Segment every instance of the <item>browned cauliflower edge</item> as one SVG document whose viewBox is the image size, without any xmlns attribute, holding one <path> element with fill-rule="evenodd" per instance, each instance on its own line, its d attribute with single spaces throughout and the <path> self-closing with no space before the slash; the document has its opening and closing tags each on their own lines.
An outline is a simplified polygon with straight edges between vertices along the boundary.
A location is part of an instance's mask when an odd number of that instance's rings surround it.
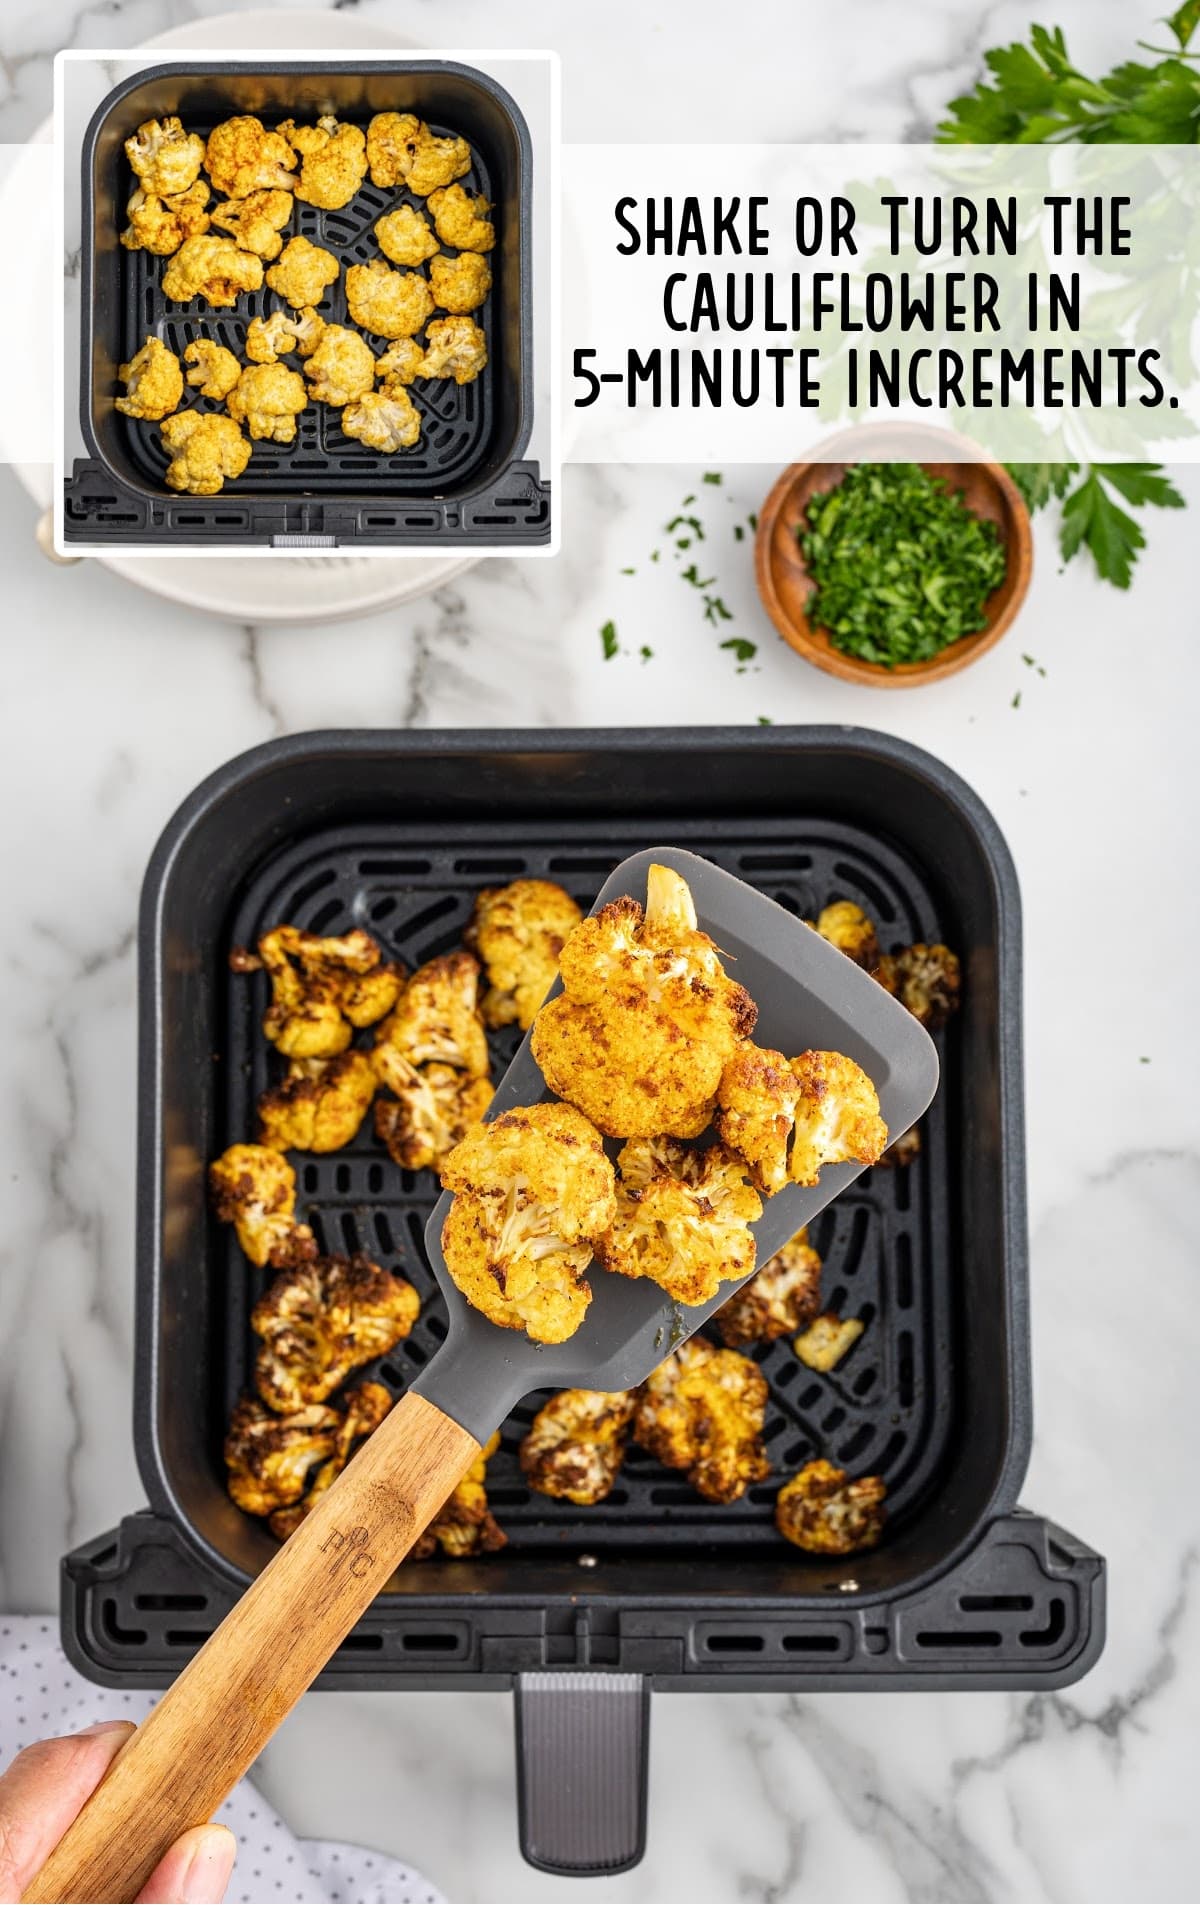
<svg viewBox="0 0 1200 1905">
<path fill-rule="evenodd" d="M 809 1462 L 781 1488 L 776 1498 L 775 1521 L 778 1532 L 788 1541 L 810 1554 L 847 1555 L 876 1547 L 883 1531 L 886 1488 L 881 1476 L 865 1476 L 851 1482 L 845 1471 L 822 1459 Z"/>
</svg>

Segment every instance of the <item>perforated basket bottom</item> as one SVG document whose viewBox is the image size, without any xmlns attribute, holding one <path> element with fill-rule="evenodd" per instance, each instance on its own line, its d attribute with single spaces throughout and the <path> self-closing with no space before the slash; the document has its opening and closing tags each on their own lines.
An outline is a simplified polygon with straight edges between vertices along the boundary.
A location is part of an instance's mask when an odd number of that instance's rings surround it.
<svg viewBox="0 0 1200 1905">
<path fill-rule="evenodd" d="M 809 1236 L 823 1258 L 823 1307 L 865 1321 L 865 1333 L 831 1374 L 813 1374 L 797 1360 L 788 1337 L 754 1352 L 771 1386 L 766 1431 L 772 1476 L 735 1504 L 714 1507 L 636 1448 L 607 1501 L 589 1510 L 551 1501 L 524 1487 L 517 1448 L 545 1394 L 531 1396 L 510 1416 L 488 1474 L 490 1502 L 513 1547 L 594 1551 L 693 1545 L 779 1546 L 771 1511 L 778 1484 L 807 1460 L 822 1454 L 854 1472 L 884 1475 L 892 1517 L 905 1515 L 934 1481 L 952 1424 L 950 1281 L 957 1252 L 948 1189 L 955 1169 L 944 1108 L 956 1095 L 954 1027 L 942 1039 L 943 1081 L 923 1124 L 921 1154 L 911 1166 L 867 1173 L 818 1219 Z M 884 948 L 952 937 L 920 872 L 891 848 L 842 822 L 756 820 L 751 823 L 691 819 L 644 828 L 610 822 L 546 825 L 364 826 L 312 835 L 276 856 L 242 896 L 231 921 L 229 945 L 249 944 L 279 922 L 330 934 L 364 926 L 409 967 L 458 946 L 477 891 L 523 875 L 558 880 L 587 908 L 612 867 L 634 851 L 670 842 L 700 852 L 808 919 L 835 897 L 856 900 L 876 919 Z M 375 1140 L 369 1119 L 352 1147 L 328 1157 L 296 1156 L 302 1213 L 328 1250 L 363 1251 L 409 1278 L 421 1293 L 422 1312 L 411 1337 L 368 1373 L 399 1392 L 446 1337 L 444 1305 L 424 1253 L 423 1230 L 439 1191 L 433 1174 L 400 1172 Z M 237 1397 L 251 1386 L 256 1340 L 247 1318 L 268 1277 L 247 1267 L 230 1233 L 212 1226 L 213 1272 L 226 1295 L 221 1345 L 215 1345 L 211 1453 L 218 1474 L 224 1424 Z M 257 1097 L 283 1065 L 258 1030 L 269 995 L 265 977 L 229 975 L 223 1144 L 253 1137 Z M 513 1029 L 491 1038 L 494 1075 L 499 1078 L 520 1038 Z"/>
</svg>

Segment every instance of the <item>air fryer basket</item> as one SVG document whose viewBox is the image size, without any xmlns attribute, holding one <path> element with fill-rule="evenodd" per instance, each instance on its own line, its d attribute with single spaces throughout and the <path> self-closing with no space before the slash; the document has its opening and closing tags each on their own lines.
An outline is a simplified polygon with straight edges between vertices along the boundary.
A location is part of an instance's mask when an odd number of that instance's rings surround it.
<svg viewBox="0 0 1200 1905">
<path fill-rule="evenodd" d="M 165 65 L 144 71 L 113 90 L 92 117 L 83 149 L 81 424 L 91 458 L 77 466 L 66 496 L 65 534 L 79 540 L 251 543 L 309 547 L 349 543 L 539 543 L 549 536 L 549 489 L 522 459 L 532 423 L 532 163 L 528 130 L 516 104 L 496 81 L 450 61 L 359 64 L 282 62 L 269 70 L 255 64 Z M 214 498 L 179 496 L 165 486 L 166 457 L 157 426 L 128 418 L 115 408 L 117 369 L 153 334 L 179 355 L 197 337 L 212 337 L 242 357 L 246 326 L 280 302 L 265 284 L 228 310 L 213 310 L 204 299 L 174 304 L 160 292 L 164 259 L 119 245 L 126 199 L 136 183 L 122 144 L 143 120 L 174 113 L 203 136 L 230 114 L 253 112 L 269 125 L 284 117 L 312 118 L 327 110 L 364 127 L 377 111 L 413 108 L 438 132 L 457 131 L 469 140 L 473 164 L 462 184 L 494 203 L 493 287 L 478 315 L 488 341 L 489 365 L 473 383 L 419 379 L 410 392 L 422 416 L 421 440 L 410 450 L 387 456 L 342 435 L 337 410 L 313 403 L 300 416 L 295 444 L 256 443 L 249 467 Z M 417 201 L 403 189 L 378 189 L 367 178 L 348 207 L 327 212 L 297 201 L 285 236 L 302 235 L 332 252 L 344 267 L 381 257 L 372 228 L 383 211 Z M 344 270 L 319 307 L 327 322 L 347 323 Z M 188 404 L 202 412 L 222 407 L 188 390 Z M 367 339 L 378 354 L 387 340 Z"/>
<path fill-rule="evenodd" d="M 586 902 L 625 854 L 666 839 L 717 860 L 806 917 L 835 895 L 860 900 L 888 943 L 945 938 L 965 959 L 964 1008 L 942 1038 L 943 1080 L 914 1165 L 866 1174 L 815 1227 L 828 1306 L 868 1320 L 866 1334 L 830 1376 L 805 1371 L 784 1341 L 756 1352 L 772 1387 L 767 1433 L 774 1480 L 717 1509 L 635 1451 L 607 1503 L 584 1511 L 527 1492 L 515 1452 L 539 1398 L 513 1412 L 488 1488 L 510 1547 L 476 1563 L 406 1563 L 331 1663 L 320 1685 L 518 1687 L 522 1842 L 530 1859 L 562 1872 L 613 1871 L 639 1856 L 647 1688 L 1057 1687 L 1084 1673 L 1102 1644 L 1102 1562 L 1060 1531 L 1017 1510 L 1030 1425 L 1021 1094 L 1019 899 L 1005 845 L 974 795 L 938 762 L 895 740 L 863 731 L 818 728 L 586 734 L 326 734 L 280 741 L 231 763 L 198 790 L 166 830 L 147 875 L 141 927 L 141 1090 L 136 1441 L 151 1508 L 64 1562 L 64 1642 L 83 1671 L 115 1685 L 160 1684 L 178 1671 L 275 1545 L 227 1500 L 219 1451 L 225 1420 L 250 1371 L 249 1310 L 263 1283 L 204 1209 L 203 1163 L 229 1141 L 249 1135 L 271 1057 L 257 1030 L 262 982 L 228 974 L 226 952 L 282 918 L 328 932 L 363 923 L 410 965 L 457 944 L 475 891 L 523 873 L 556 878 Z M 399 1173 L 366 1133 L 345 1152 L 300 1162 L 301 1197 L 328 1248 L 358 1249 L 404 1269 L 425 1299 L 418 1327 L 375 1373 L 399 1390 L 433 1352 L 446 1327 L 420 1239 L 437 1188 L 428 1177 Z M 777 1480 L 817 1453 L 888 1480 L 891 1520 L 884 1545 L 851 1561 L 805 1558 L 777 1539 L 770 1515 Z M 556 1808 L 551 1762 L 615 1753 L 632 1781 L 602 1816 Z M 516 1038 L 500 1034 L 493 1049 L 500 1070 Z"/>
</svg>

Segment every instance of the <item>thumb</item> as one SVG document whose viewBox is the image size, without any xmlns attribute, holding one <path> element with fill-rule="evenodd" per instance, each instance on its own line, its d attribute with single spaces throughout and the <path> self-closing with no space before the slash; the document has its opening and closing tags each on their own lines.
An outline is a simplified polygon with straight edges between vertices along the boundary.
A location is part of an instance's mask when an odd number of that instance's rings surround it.
<svg viewBox="0 0 1200 1905">
<path fill-rule="evenodd" d="M 159 1862 L 138 1895 L 137 1905 L 220 1905 L 233 1870 L 237 1848 L 233 1834 L 223 1826 L 210 1824 L 190 1829 L 182 1835 Z"/>
</svg>

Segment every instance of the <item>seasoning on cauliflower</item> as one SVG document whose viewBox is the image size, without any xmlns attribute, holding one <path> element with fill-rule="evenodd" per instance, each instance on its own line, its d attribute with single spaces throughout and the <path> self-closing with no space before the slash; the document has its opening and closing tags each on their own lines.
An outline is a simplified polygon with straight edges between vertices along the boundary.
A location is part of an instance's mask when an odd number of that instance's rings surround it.
<svg viewBox="0 0 1200 1905">
<path fill-rule="evenodd" d="M 819 1312 L 821 1259 L 808 1243 L 807 1230 L 802 1228 L 787 1244 L 720 1308 L 713 1320 L 725 1346 L 737 1349 L 753 1343 L 773 1341 L 805 1327 Z"/>
<path fill-rule="evenodd" d="M 325 328 L 325 321 L 309 306 L 292 312 L 277 309 L 265 318 L 255 316 L 248 327 L 245 340 L 246 355 L 254 363 L 268 364 L 276 362 L 279 357 L 295 352 L 302 358 L 310 357 L 317 348 Z"/>
<path fill-rule="evenodd" d="M 582 1506 L 596 1505 L 609 1495 L 621 1467 L 638 1398 L 631 1392 L 599 1392 L 570 1388 L 553 1396 L 538 1412 L 520 1447 L 520 1466 L 529 1486 L 539 1493 Z"/>
<path fill-rule="evenodd" d="M 865 1326 L 859 1319 L 842 1319 L 831 1313 L 825 1313 L 816 1317 L 801 1334 L 796 1337 L 793 1346 L 797 1357 L 809 1368 L 825 1374 L 836 1367 L 853 1344 L 863 1333 Z"/>
<path fill-rule="evenodd" d="M 234 1224 L 240 1247 L 253 1266 L 284 1269 L 308 1262 L 316 1256 L 316 1241 L 310 1227 L 295 1220 L 296 1180 L 291 1164 L 279 1152 L 259 1145 L 237 1144 L 229 1147 L 209 1168 L 209 1182 L 214 1211 L 220 1221 Z"/>
<path fill-rule="evenodd" d="M 237 423 L 245 423 L 252 441 L 265 440 L 286 444 L 293 442 L 296 436 L 296 418 L 307 406 L 308 398 L 303 379 L 298 373 L 277 364 L 253 364 L 242 370 L 238 383 L 227 399 L 228 413 Z"/>
<path fill-rule="evenodd" d="M 668 1135 L 690 1139 L 701 1134 L 709 1124 L 724 1065 L 723 1047 L 685 1036 L 671 1020 L 649 1009 L 576 1005 L 565 993 L 542 1005 L 532 1027 L 532 1053 L 551 1090 L 579 1108 L 606 1134 L 617 1137 Z"/>
<path fill-rule="evenodd" d="M 368 1053 L 350 1050 L 330 1058 L 292 1059 L 285 1080 L 267 1089 L 258 1100 L 259 1142 L 278 1151 L 293 1149 L 328 1154 L 353 1141 L 375 1096 L 376 1074 Z"/>
<path fill-rule="evenodd" d="M 850 1161 L 869 1166 L 877 1161 L 887 1143 L 887 1128 L 879 1113 L 878 1099 L 872 1082 L 856 1063 L 840 1053 L 808 1051 L 789 1061 L 779 1052 L 745 1044 L 730 1059 L 720 1082 L 716 1127 L 724 1142 L 747 1163 L 753 1183 L 765 1194 L 774 1194 L 790 1181 L 802 1185 L 816 1185 L 823 1166 Z"/>
<path fill-rule="evenodd" d="M 961 968 L 957 955 L 943 944 L 917 943 L 893 955 L 884 954 L 872 975 L 930 1032 L 940 1030 L 959 1007 L 961 992 Z"/>
<path fill-rule="evenodd" d="M 209 229 L 210 219 L 205 208 L 211 195 L 207 185 L 198 180 L 181 194 L 163 197 L 140 188 L 132 194 L 127 205 L 128 224 L 119 240 L 126 249 L 144 249 L 156 255 L 167 256 L 176 251 L 186 238 L 203 234 Z"/>
<path fill-rule="evenodd" d="M 160 197 L 172 197 L 185 193 L 197 180 L 205 155 L 205 142 L 199 135 L 187 133 L 178 117 L 169 116 L 160 121 L 154 118 L 145 122 L 123 143 L 126 155 L 145 192 Z"/>
<path fill-rule="evenodd" d="M 418 272 L 396 272 L 380 259 L 370 263 L 349 266 L 346 275 L 346 294 L 350 319 L 365 330 L 390 339 L 411 336 L 420 330 L 434 308 L 434 301 L 427 280 Z"/>
<path fill-rule="evenodd" d="M 294 192 L 296 155 L 288 141 L 277 132 L 268 131 L 256 116 L 239 114 L 217 126 L 209 136 L 205 156 L 205 166 L 214 187 L 229 199 L 242 200 L 257 192 L 275 188 Z"/>
<path fill-rule="evenodd" d="M 739 1499 L 749 1485 L 763 1480 L 770 1469 L 762 1438 L 768 1392 L 767 1382 L 753 1361 L 732 1350 L 715 1348 L 704 1339 L 692 1337 L 655 1370 L 639 1392 L 632 1437 L 667 1468 L 687 1470 L 687 1479 L 703 1498 L 724 1504 Z"/>
<path fill-rule="evenodd" d="M 825 906 L 814 925 L 818 934 L 868 972 L 872 971 L 879 959 L 880 949 L 874 924 L 866 913 L 852 901 L 842 900 Z"/>
<path fill-rule="evenodd" d="M 381 251 L 393 264 L 405 267 L 417 267 L 437 253 L 439 244 L 424 215 L 413 207 L 403 205 L 381 217 L 375 224 L 375 235 Z"/>
<path fill-rule="evenodd" d="M 300 180 L 295 189 L 296 198 L 323 210 L 337 210 L 347 205 L 357 192 L 367 171 L 366 137 L 358 126 L 340 123 L 332 114 L 319 118 L 316 126 L 298 126 L 291 119 L 279 125 L 278 131 L 302 157 Z"/>
<path fill-rule="evenodd" d="M 490 203 L 482 194 L 472 196 L 458 183 L 430 193 L 428 204 L 439 240 L 444 244 L 460 250 L 479 252 L 491 250 L 496 242 L 494 226 L 487 216 L 492 208 Z"/>
<path fill-rule="evenodd" d="M 230 238 L 210 234 L 187 237 L 165 268 L 162 279 L 163 296 L 177 302 L 186 303 L 201 296 L 214 308 L 232 308 L 242 294 L 260 289 L 263 281 L 263 263 L 257 256 L 243 250 Z"/>
<path fill-rule="evenodd" d="M 157 338 L 150 335 L 129 363 L 119 366 L 118 376 L 127 386 L 126 396 L 115 399 L 115 408 L 128 416 L 142 420 L 160 421 L 176 410 L 182 399 L 184 390 L 183 372 L 178 358 Z"/>
<path fill-rule="evenodd" d="M 546 1216 L 546 1233 L 535 1240 L 538 1248 L 506 1253 L 503 1232 L 497 1237 L 495 1213 L 483 1199 L 466 1193 L 455 1196 L 442 1230 L 442 1249 L 449 1274 L 470 1305 L 499 1327 L 526 1331 L 532 1341 L 552 1343 L 566 1342 L 580 1328 L 593 1295 L 584 1275 L 593 1257 L 590 1242 L 564 1242 Z"/>
<path fill-rule="evenodd" d="M 880 1167 L 889 1168 L 904 1168 L 911 1164 L 921 1152 L 921 1135 L 919 1126 L 913 1126 L 893 1140 L 881 1155 L 877 1162 Z"/>
<path fill-rule="evenodd" d="M 297 310 L 318 306 L 324 298 L 327 288 L 337 281 L 341 267 L 333 254 L 298 234 L 290 239 L 277 260 L 266 273 L 266 284 Z"/>
<path fill-rule="evenodd" d="M 674 1141 L 638 1139 L 626 1143 L 618 1157 L 617 1214 L 614 1225 L 594 1242 L 595 1255 L 610 1272 L 653 1280 L 677 1302 L 691 1307 L 705 1303 L 716 1296 L 722 1283 L 742 1279 L 754 1270 L 756 1244 L 748 1226 L 762 1216 L 762 1200 L 746 1182 L 745 1166 L 720 1145 L 701 1152 Z"/>
<path fill-rule="evenodd" d="M 431 1558 L 439 1549 L 450 1559 L 463 1559 L 480 1553 L 495 1552 L 507 1545 L 507 1539 L 489 1510 L 486 1491 L 486 1464 L 499 1446 L 500 1437 L 497 1431 L 486 1443 L 462 1480 L 456 1486 L 434 1519 L 412 1547 L 409 1558 L 418 1560 Z"/>
<path fill-rule="evenodd" d="M 227 1490 L 237 1506 L 247 1513 L 265 1517 L 298 1501 L 305 1491 L 311 1471 L 334 1454 L 341 1420 L 336 1410 L 321 1406 L 305 1407 L 282 1417 L 251 1397 L 243 1397 L 234 1409 L 224 1445 L 224 1459 L 228 1472 Z"/>
<path fill-rule="evenodd" d="M 781 1488 L 776 1498 L 775 1523 L 778 1532 L 793 1545 L 814 1554 L 847 1555 L 875 1547 L 883 1531 L 886 1488 L 881 1476 L 865 1476 L 850 1482 L 845 1471 L 822 1459 L 811 1461 Z"/>
<path fill-rule="evenodd" d="M 428 960 L 411 975 L 377 1036 L 374 1056 L 380 1079 L 387 1084 L 392 1054 L 398 1054 L 415 1066 L 435 1063 L 452 1066 L 475 1079 L 489 1076 L 489 1056 L 483 1024 L 478 1009 L 479 962 L 469 953 L 460 951 Z"/>
<path fill-rule="evenodd" d="M 344 434 L 379 452 L 390 454 L 414 446 L 420 435 L 421 418 L 407 391 L 399 386 L 387 386 L 377 391 L 369 391 L 342 409 L 340 426 Z"/>
<path fill-rule="evenodd" d="M 272 983 L 272 1001 L 263 1021 L 263 1035 L 290 1059 L 336 1056 L 350 1044 L 353 1031 L 374 1024 L 390 1012 L 405 983 L 402 968 L 384 961 L 380 947 L 370 934 L 357 928 L 339 937 L 322 937 L 291 926 L 279 926 L 259 939 L 256 955 L 240 948 L 230 953 L 231 970 L 246 973 L 266 968 Z"/>
<path fill-rule="evenodd" d="M 391 1047 L 376 1047 L 375 1058 L 381 1080 L 395 1096 L 375 1102 L 375 1131 L 395 1163 L 407 1170 L 438 1169 L 446 1155 L 486 1113 L 494 1093 L 489 1079 L 472 1077 L 447 1065 L 431 1064 L 418 1068 Z"/>
<path fill-rule="evenodd" d="M 419 1296 L 408 1280 L 383 1269 L 363 1255 L 321 1257 L 282 1271 L 255 1305 L 250 1318 L 253 1331 L 263 1339 L 256 1363 L 256 1386 L 260 1396 L 270 1407 L 285 1413 L 307 1404 L 324 1402 L 356 1368 L 384 1354 L 409 1335 L 420 1310 Z"/>
<path fill-rule="evenodd" d="M 492 285 L 492 275 L 486 259 L 474 252 L 465 252 L 453 257 L 438 253 L 430 263 L 430 282 L 434 301 L 438 307 L 455 314 L 465 314 L 477 309 L 483 302 Z"/>
<path fill-rule="evenodd" d="M 286 1540 L 337 1478 L 351 1457 L 356 1443 L 372 1434 L 389 1412 L 394 1401 L 390 1393 L 382 1384 L 368 1381 L 347 1392 L 336 1432 L 335 1446 L 329 1457 L 317 1471 L 307 1493 L 294 1505 L 276 1510 L 269 1518 L 269 1528 L 281 1541 Z"/>
<path fill-rule="evenodd" d="M 477 895 L 471 919 L 464 932 L 465 943 L 483 960 L 488 984 L 482 1007 L 484 1021 L 493 1028 L 513 1023 L 527 1031 L 557 975 L 559 957 L 566 939 L 582 919 L 581 909 L 560 885 L 540 879 L 521 879 L 501 888 L 485 888 Z"/>
<path fill-rule="evenodd" d="M 366 151 L 372 181 L 377 187 L 392 188 L 405 182 L 422 126 L 415 114 L 389 111 L 373 116 L 367 129 Z"/>
<path fill-rule="evenodd" d="M 305 363 L 305 375 L 310 379 L 312 399 L 340 408 L 366 395 L 374 387 L 376 360 L 367 343 L 358 332 L 338 325 L 326 324 L 316 349 Z"/>
<path fill-rule="evenodd" d="M 293 197 L 290 191 L 275 187 L 251 193 L 242 199 L 223 202 L 212 212 L 212 223 L 233 236 L 241 248 L 269 261 L 278 257 L 284 245 L 280 234 L 292 215 Z"/>
<path fill-rule="evenodd" d="M 184 362 L 191 367 L 187 373 L 187 384 L 198 387 L 202 396 L 222 402 L 239 381 L 243 367 L 233 352 L 210 339 L 197 339 L 188 345 L 184 353 Z"/>
<path fill-rule="evenodd" d="M 423 372 L 424 358 L 423 349 L 414 338 L 402 338 L 391 343 L 387 349 L 376 361 L 376 373 L 384 387 L 395 385 L 408 386 Z"/>
<path fill-rule="evenodd" d="M 405 181 L 410 190 L 419 196 L 427 196 L 438 188 L 447 186 L 467 173 L 471 165 L 470 149 L 466 140 L 459 136 L 437 137 L 423 122 L 412 145 Z"/>
<path fill-rule="evenodd" d="M 212 495 L 220 492 L 226 479 L 242 475 L 251 456 L 251 446 L 232 419 L 222 414 L 201 414 L 193 410 L 167 417 L 161 425 L 161 439 L 171 458 L 165 473 L 165 483 L 175 490 L 197 495 Z"/>
<path fill-rule="evenodd" d="M 427 328 L 425 352 L 422 374 L 432 378 L 452 378 L 456 384 L 463 385 L 473 381 L 487 365 L 488 356 L 485 336 L 480 326 L 470 317 L 456 316 L 431 320 Z"/>
</svg>

